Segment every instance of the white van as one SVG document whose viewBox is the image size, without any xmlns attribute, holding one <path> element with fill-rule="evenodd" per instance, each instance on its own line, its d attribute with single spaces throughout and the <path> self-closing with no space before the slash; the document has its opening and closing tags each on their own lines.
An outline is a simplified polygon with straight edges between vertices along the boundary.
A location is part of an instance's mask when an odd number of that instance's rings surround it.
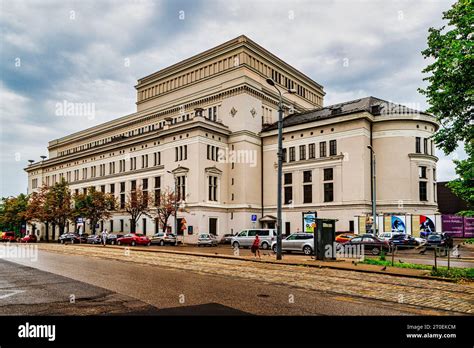
<svg viewBox="0 0 474 348">
<path fill-rule="evenodd" d="M 240 232 L 235 236 L 231 239 L 231 244 L 233 248 L 241 248 L 239 247 L 249 248 L 253 243 L 257 234 L 260 239 L 260 247 L 263 249 L 269 249 L 272 244 L 272 242 L 276 240 L 277 234 L 276 229 L 245 229 Z"/>
</svg>

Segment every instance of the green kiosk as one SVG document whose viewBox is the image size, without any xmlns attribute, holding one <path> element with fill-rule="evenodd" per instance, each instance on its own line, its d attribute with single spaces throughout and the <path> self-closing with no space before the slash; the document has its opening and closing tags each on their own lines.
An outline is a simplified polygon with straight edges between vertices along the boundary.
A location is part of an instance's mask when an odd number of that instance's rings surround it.
<svg viewBox="0 0 474 348">
<path fill-rule="evenodd" d="M 314 236 L 314 240 L 315 258 L 318 260 L 336 260 L 335 239 L 335 229 L 336 219 L 330 219 L 316 218 L 315 221 L 316 223 Z"/>
</svg>

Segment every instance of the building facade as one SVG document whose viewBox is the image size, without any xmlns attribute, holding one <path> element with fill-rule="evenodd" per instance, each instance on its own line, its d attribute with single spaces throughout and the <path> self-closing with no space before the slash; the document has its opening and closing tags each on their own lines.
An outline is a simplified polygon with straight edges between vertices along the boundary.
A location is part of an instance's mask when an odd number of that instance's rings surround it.
<svg viewBox="0 0 474 348">
<path fill-rule="evenodd" d="M 73 192 L 81 192 L 92 186 L 116 196 L 119 205 L 110 220 L 101 222 L 101 227 L 114 232 L 130 232 L 130 217 L 122 210 L 128 193 L 138 187 L 152 194 L 176 187 L 183 199 L 177 221 L 186 220 L 186 229 L 178 228 L 178 234 L 184 234 L 185 242 L 195 242 L 199 233 L 208 232 L 218 235 L 237 232 L 244 228 L 274 226 L 276 213 L 276 125 L 279 95 L 266 81 L 270 77 L 282 92 L 289 89 L 295 92 L 283 94 L 285 114 L 284 144 L 286 159 L 284 166 L 284 198 L 283 231 L 292 232 L 302 228 L 301 220 L 302 212 L 316 211 L 318 216 L 336 218 L 338 230 L 355 230 L 354 218 L 371 212 L 371 158 L 367 145 L 372 144 L 376 154 L 377 211 L 381 213 L 395 212 L 432 214 L 436 212 L 436 158 L 430 137 L 438 126 L 432 116 L 372 97 L 323 108 L 324 91 L 322 86 L 243 35 L 235 39 L 138 80 L 137 86 L 137 112 L 91 128 L 51 141 L 48 146 L 49 158 L 27 166 L 29 192 L 36 190 L 44 183 L 50 186 L 63 178 L 67 180 Z M 137 231 L 150 235 L 162 228 L 152 218 L 144 217 L 137 224 Z M 39 226 L 40 234 L 44 236 L 46 226 Z"/>
</svg>

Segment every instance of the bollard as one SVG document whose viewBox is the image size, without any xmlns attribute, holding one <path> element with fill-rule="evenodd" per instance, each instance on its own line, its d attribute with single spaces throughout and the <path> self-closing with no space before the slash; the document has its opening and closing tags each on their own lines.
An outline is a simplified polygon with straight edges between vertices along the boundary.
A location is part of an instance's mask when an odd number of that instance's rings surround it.
<svg viewBox="0 0 474 348">
<path fill-rule="evenodd" d="M 397 246 L 393 245 L 392 246 L 392 263 L 391 261 L 392 268 L 394 265 L 394 256 L 397 249 Z"/>
<path fill-rule="evenodd" d="M 450 267 L 450 250 L 448 246 L 447 248 L 447 268 L 449 271 Z"/>
<path fill-rule="evenodd" d="M 437 248 L 435 245 L 434 250 L 434 269 L 437 270 Z"/>
</svg>

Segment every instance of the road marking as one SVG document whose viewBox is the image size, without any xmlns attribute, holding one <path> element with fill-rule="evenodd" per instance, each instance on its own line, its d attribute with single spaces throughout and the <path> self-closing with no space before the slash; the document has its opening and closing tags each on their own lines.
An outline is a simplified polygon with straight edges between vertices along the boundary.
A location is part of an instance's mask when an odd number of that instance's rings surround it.
<svg viewBox="0 0 474 348">
<path fill-rule="evenodd" d="M 25 290 L 0 290 L 0 294 L 0 299 L 4 299 L 11 296 L 21 293 L 25 292 Z M 2 294 L 1 294 L 1 292 L 8 292 L 10 293 Z"/>
</svg>

